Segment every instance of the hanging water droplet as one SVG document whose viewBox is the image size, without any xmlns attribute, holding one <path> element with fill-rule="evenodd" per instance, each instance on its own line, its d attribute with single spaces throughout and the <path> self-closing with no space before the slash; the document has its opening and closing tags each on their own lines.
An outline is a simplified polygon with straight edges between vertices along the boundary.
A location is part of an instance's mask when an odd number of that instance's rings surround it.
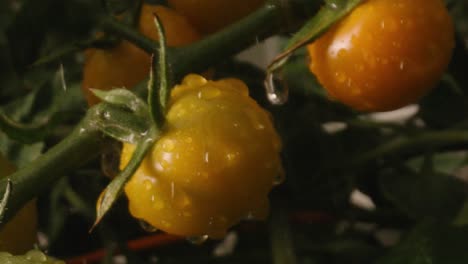
<svg viewBox="0 0 468 264">
<path fill-rule="evenodd" d="M 157 231 L 158 229 L 147 222 L 141 219 L 138 222 L 141 228 L 147 232 L 151 232 L 152 233 Z"/>
<path fill-rule="evenodd" d="M 271 103 L 275 105 L 281 105 L 287 102 L 288 96 L 288 90 L 287 86 L 280 84 L 279 80 L 275 78 L 273 72 L 268 72 L 265 80 L 264 84 L 266 91 L 267 97 L 270 102 Z M 278 86 L 283 86 L 282 90 L 278 89 Z"/>
<path fill-rule="evenodd" d="M 208 235 L 200 235 L 202 236 L 198 236 L 188 237 L 186 238 L 189 242 L 196 245 L 200 245 L 207 241 L 209 237 Z"/>
</svg>

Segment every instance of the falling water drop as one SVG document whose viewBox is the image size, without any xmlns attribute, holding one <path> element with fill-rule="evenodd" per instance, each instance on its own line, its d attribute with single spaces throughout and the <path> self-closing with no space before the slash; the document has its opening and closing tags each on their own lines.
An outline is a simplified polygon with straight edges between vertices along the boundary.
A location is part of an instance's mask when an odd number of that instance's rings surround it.
<svg viewBox="0 0 468 264">
<path fill-rule="evenodd" d="M 138 222 L 141 228 L 147 232 L 148 232 L 152 233 L 157 231 L 158 229 L 147 222 L 141 219 Z"/>
<path fill-rule="evenodd" d="M 288 96 L 288 90 L 287 86 L 280 84 L 278 79 L 275 78 L 273 72 L 268 72 L 264 83 L 265 89 L 266 89 L 267 97 L 270 102 L 271 103 L 275 105 L 281 105 L 287 102 Z M 278 90 L 278 86 L 282 86 L 282 90 Z"/>
<path fill-rule="evenodd" d="M 200 235 L 202 236 L 198 236 L 188 237 L 186 238 L 189 242 L 196 245 L 200 245 L 207 241 L 209 237 L 208 235 Z"/>
</svg>

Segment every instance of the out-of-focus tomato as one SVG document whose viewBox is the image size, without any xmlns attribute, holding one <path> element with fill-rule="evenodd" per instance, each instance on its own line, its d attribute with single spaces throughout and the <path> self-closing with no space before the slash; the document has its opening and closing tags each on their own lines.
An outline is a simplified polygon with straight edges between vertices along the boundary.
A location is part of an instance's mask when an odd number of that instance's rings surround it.
<svg viewBox="0 0 468 264">
<path fill-rule="evenodd" d="M 94 49 L 85 52 L 86 60 L 84 68 L 82 87 L 89 105 L 94 105 L 100 101 L 89 89 L 97 89 L 108 90 L 114 88 L 131 88 L 143 80 L 148 76 L 150 69 L 151 59 L 149 54 L 127 41 L 123 41 L 111 49 L 102 50 Z M 141 11 L 141 15 L 139 23 L 139 31 L 144 35 L 154 40 L 158 39 L 157 31 L 154 22 L 153 12 L 157 14 L 161 20 L 165 30 L 168 46 L 182 46 L 193 42 L 199 39 L 199 34 L 187 21 L 184 17 L 172 10 L 163 6 L 150 5 L 144 4 Z"/>
<path fill-rule="evenodd" d="M 169 5 L 176 10 L 188 18 L 191 23 L 201 32 L 207 34 L 215 32 L 232 23 L 244 17 L 258 8 L 266 1 L 264 0 L 168 0 Z"/>
</svg>

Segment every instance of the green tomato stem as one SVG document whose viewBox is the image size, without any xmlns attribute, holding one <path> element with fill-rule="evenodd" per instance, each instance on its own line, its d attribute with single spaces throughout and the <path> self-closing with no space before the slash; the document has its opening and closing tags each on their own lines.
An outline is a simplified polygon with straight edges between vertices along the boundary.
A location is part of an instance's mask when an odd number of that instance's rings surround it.
<svg viewBox="0 0 468 264">
<path fill-rule="evenodd" d="M 200 72 L 205 70 L 211 66 L 243 50 L 249 46 L 266 38 L 284 31 L 295 24 L 292 18 L 300 20 L 304 15 L 304 9 L 314 9 L 323 1 L 313 0 L 270 0 L 262 7 L 243 19 L 219 32 L 211 35 L 195 43 L 182 47 L 167 49 L 169 63 L 172 67 L 176 80 L 191 72 Z M 155 42 L 129 27 L 111 17 L 106 16 L 100 19 L 100 26 L 102 30 L 108 33 L 116 35 L 129 41 L 151 54 L 157 54 L 159 45 Z"/>
<path fill-rule="evenodd" d="M 88 113 L 70 135 L 36 160 L 18 171 L 0 180 L 0 192 L 3 193 L 6 188 L 9 179 L 11 180 L 13 187 L 4 217 L 5 222 L 15 215 L 16 211 L 29 201 L 45 191 L 54 182 L 61 177 L 68 171 L 75 169 L 82 165 L 87 161 L 95 157 L 99 154 L 104 142 L 104 137 L 94 125 L 95 116 L 99 113 L 99 105 L 90 109 Z"/>
</svg>

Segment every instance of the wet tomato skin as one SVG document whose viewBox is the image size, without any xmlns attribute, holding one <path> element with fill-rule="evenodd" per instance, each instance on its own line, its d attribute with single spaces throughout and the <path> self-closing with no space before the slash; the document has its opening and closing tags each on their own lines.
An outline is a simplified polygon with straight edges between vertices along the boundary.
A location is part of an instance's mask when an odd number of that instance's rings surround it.
<svg viewBox="0 0 468 264">
<path fill-rule="evenodd" d="M 383 111 L 392 110 L 415 102 L 428 92 L 440 79 L 450 60 L 454 43 L 454 33 L 453 22 L 442 0 L 369 0 L 364 2 L 317 40 L 308 46 L 308 50 L 310 57 L 310 69 L 316 76 L 331 97 L 355 109 L 362 111 Z"/>
<path fill-rule="evenodd" d="M 268 215 L 268 193 L 275 184 L 279 182 L 282 171 L 279 153 L 281 148 L 281 142 L 274 128 L 269 114 L 248 96 L 248 89 L 242 81 L 235 79 L 225 79 L 217 81 L 208 81 L 201 76 L 190 74 L 181 83 L 172 90 L 170 107 L 165 128 L 161 137 L 144 160 L 125 188 L 131 214 L 136 218 L 141 219 L 155 227 L 169 233 L 190 237 L 207 235 L 213 238 L 223 237 L 228 229 L 241 220 L 249 217 L 263 219 Z M 121 159 L 121 168 L 128 163 L 134 150 L 134 145 L 124 144 Z"/>
</svg>

